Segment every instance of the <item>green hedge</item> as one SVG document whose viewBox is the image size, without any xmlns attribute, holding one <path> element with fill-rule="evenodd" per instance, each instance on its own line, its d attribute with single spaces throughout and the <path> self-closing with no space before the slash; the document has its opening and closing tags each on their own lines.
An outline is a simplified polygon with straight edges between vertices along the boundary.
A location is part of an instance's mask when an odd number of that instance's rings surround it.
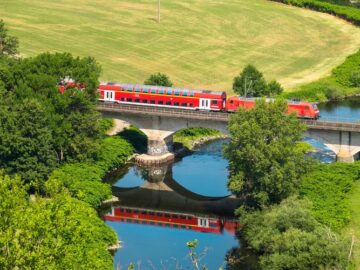
<svg viewBox="0 0 360 270">
<path fill-rule="evenodd" d="M 300 190 L 300 194 L 308 198 L 312 202 L 313 206 L 312 210 L 315 218 L 320 222 L 338 231 L 344 227 L 350 220 L 350 210 L 348 198 L 348 192 L 352 189 L 354 182 L 360 178 L 360 161 L 353 164 L 341 163 L 323 164 L 319 164 L 314 167 L 312 171 L 304 176 Z"/>
<path fill-rule="evenodd" d="M 101 143 L 101 150 L 99 160 L 92 163 L 80 163 L 66 164 L 54 171 L 46 184 L 49 191 L 50 187 L 58 187 L 65 186 L 69 191 L 72 196 L 91 205 L 92 207 L 96 208 L 100 206 L 102 201 L 111 197 L 111 186 L 102 182 L 102 180 L 108 171 L 123 164 L 133 152 L 133 147 L 124 139 L 117 137 L 106 137 Z"/>
<path fill-rule="evenodd" d="M 333 4 L 316 0 L 270 0 L 272 1 L 279 2 L 296 6 L 301 7 L 303 7 L 322 12 L 334 15 L 341 18 L 346 20 L 356 25 L 360 25 L 360 13 L 358 9 L 353 7 Z"/>
</svg>

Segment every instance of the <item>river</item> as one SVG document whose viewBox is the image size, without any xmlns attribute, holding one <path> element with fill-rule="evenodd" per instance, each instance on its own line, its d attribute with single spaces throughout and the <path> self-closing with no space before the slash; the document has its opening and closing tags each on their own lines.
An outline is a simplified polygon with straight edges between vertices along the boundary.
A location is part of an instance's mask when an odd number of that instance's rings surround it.
<svg viewBox="0 0 360 270">
<path fill-rule="evenodd" d="M 112 207 L 106 217 L 106 223 L 115 230 L 122 243 L 122 248 L 117 251 L 114 256 L 114 269 L 126 269 L 131 262 L 141 269 L 192 269 L 186 242 L 197 239 L 199 243 L 197 249 L 201 264 L 205 265 L 210 269 L 224 268 L 227 254 L 234 248 L 240 248 L 241 244 L 234 234 L 239 224 L 233 215 L 234 210 L 238 205 L 238 201 L 230 197 L 226 186 L 227 180 L 227 161 L 221 156 L 221 150 L 224 140 L 219 140 L 202 145 L 195 153 L 178 160 L 172 164 L 161 166 L 144 168 L 132 164 L 112 173 L 108 180 L 112 182 L 114 195 L 120 198 L 120 202 Z M 319 105 L 322 120 L 352 122 L 358 122 L 360 118 L 360 98 L 354 98 L 339 102 L 335 102 Z M 310 155 L 326 163 L 335 162 L 335 154 L 324 145 L 310 138 L 304 140 L 313 145 L 315 149 Z"/>
</svg>

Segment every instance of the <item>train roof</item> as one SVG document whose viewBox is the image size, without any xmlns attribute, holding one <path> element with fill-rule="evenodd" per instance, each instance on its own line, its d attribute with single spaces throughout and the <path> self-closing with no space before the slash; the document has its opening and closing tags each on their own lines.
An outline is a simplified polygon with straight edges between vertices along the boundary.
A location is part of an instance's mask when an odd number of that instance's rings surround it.
<svg viewBox="0 0 360 270">
<path fill-rule="evenodd" d="M 132 88 L 146 88 L 162 90 L 166 91 L 167 90 L 172 90 L 184 92 L 201 93 L 210 94 L 221 95 L 225 93 L 225 91 L 204 90 L 200 90 L 184 88 L 172 87 L 156 86 L 152 85 L 132 84 L 123 83 L 109 82 L 101 82 L 100 85 L 106 85 L 113 86 L 117 86 L 127 88 L 125 87 Z"/>
<path fill-rule="evenodd" d="M 232 96 L 234 97 L 230 97 L 230 99 L 233 98 L 240 100 L 244 100 L 246 99 L 248 101 L 254 101 L 264 98 L 262 97 L 246 97 L 246 98 L 242 96 Z M 302 101 L 298 99 L 289 99 L 291 100 L 287 100 L 288 104 L 301 104 L 308 103 L 317 104 L 315 103 L 306 101 Z M 268 102 L 275 101 L 275 99 L 273 98 L 265 98 L 265 101 Z"/>
</svg>

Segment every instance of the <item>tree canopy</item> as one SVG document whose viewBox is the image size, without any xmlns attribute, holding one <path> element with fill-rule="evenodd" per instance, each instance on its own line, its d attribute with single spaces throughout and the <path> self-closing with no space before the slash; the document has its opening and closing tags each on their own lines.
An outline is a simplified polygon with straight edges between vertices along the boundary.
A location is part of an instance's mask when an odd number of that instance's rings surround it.
<svg viewBox="0 0 360 270">
<path fill-rule="evenodd" d="M 8 35 L 8 31 L 3 20 L 0 20 L 0 57 L 7 56 L 13 56 L 17 54 L 18 52 L 18 39 L 15 37 Z"/>
<path fill-rule="evenodd" d="M 233 84 L 233 88 L 234 92 L 242 96 L 258 97 L 267 96 L 271 96 L 280 94 L 283 90 L 280 84 L 276 81 L 271 81 L 268 85 L 262 73 L 258 70 L 252 65 L 247 65 L 240 74 L 234 78 Z"/>
<path fill-rule="evenodd" d="M 306 127 L 298 121 L 295 115 L 286 115 L 286 102 L 281 100 L 277 100 L 273 102 L 267 102 L 263 99 L 259 99 L 253 109 L 246 111 L 241 109 L 236 113 L 231 116 L 228 128 L 231 136 L 231 142 L 224 147 L 224 155 L 229 161 L 229 178 L 228 187 L 235 194 L 242 199 L 245 207 L 254 208 L 261 208 L 264 206 L 279 202 L 295 191 L 299 184 L 300 175 L 305 169 L 306 161 L 304 157 L 304 153 L 296 148 L 296 142 L 300 140 Z"/>
<path fill-rule="evenodd" d="M 173 84 L 170 80 L 168 76 L 165 74 L 163 74 L 159 72 L 154 74 L 153 74 L 146 80 L 145 80 L 144 84 L 148 85 L 152 85 L 163 86 L 169 87 L 173 86 Z"/>
</svg>

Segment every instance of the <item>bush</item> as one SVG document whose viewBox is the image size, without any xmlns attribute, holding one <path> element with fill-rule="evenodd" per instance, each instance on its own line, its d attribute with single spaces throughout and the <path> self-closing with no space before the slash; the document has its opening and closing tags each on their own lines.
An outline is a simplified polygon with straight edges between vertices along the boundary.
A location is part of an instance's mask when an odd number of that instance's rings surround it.
<svg viewBox="0 0 360 270">
<path fill-rule="evenodd" d="M 53 172 L 46 184 L 47 189 L 55 193 L 63 187 L 67 188 L 70 192 L 72 196 L 91 205 L 92 207 L 96 208 L 101 205 L 102 201 L 111 197 L 111 189 L 109 185 L 102 182 L 102 180 L 108 171 L 124 163 L 133 152 L 132 146 L 126 140 L 116 137 L 109 137 L 102 140 L 101 147 L 102 150 L 99 156 L 99 160 L 91 164 L 87 163 L 80 163 L 66 164 L 54 171 Z"/>
<path fill-rule="evenodd" d="M 193 127 L 192 128 L 188 128 L 182 129 L 176 132 L 173 137 L 173 141 L 179 143 L 180 143 L 187 148 L 191 150 L 193 148 L 194 144 L 195 141 L 200 139 L 203 138 L 221 135 L 222 134 L 220 131 L 209 128 Z"/>
<path fill-rule="evenodd" d="M 320 222 L 330 227 L 335 230 L 341 230 L 350 220 L 350 216 L 349 203 L 347 198 L 347 194 L 351 189 L 355 180 L 360 179 L 360 162 L 353 164 L 340 163 L 324 164 L 319 164 L 314 167 L 312 171 L 304 176 L 303 179 L 300 190 L 300 194 L 308 198 L 312 202 L 313 206 L 312 211 L 315 218 Z"/>
</svg>

